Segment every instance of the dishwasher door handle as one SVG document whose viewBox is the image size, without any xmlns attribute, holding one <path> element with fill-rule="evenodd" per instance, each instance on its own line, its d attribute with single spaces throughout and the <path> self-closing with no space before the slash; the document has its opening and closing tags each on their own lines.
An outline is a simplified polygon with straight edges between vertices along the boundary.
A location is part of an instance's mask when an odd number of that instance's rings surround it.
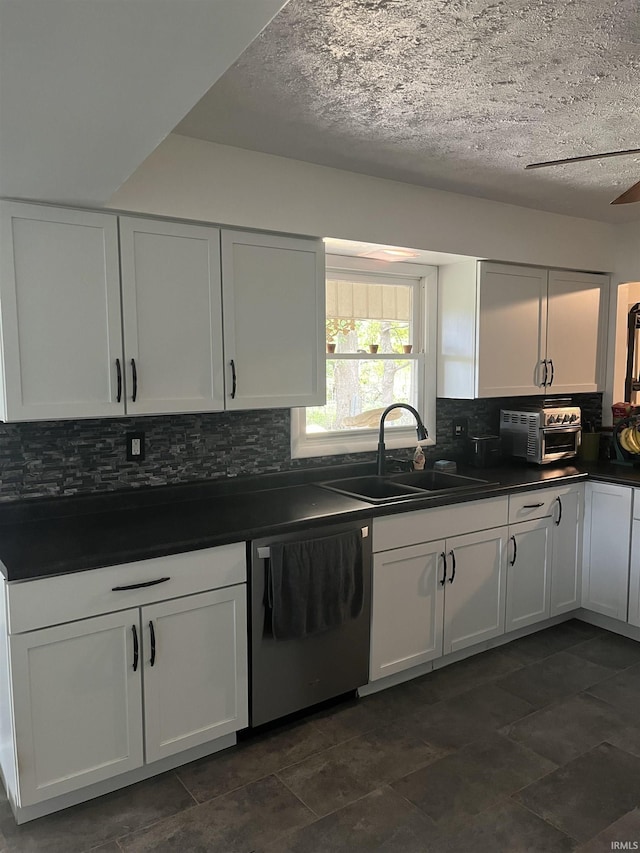
<svg viewBox="0 0 640 853">
<path fill-rule="evenodd" d="M 270 559 L 270 548 L 267 546 L 261 546 L 257 548 L 257 558 L 263 560 Z M 367 525 L 361 529 L 362 538 L 367 538 L 369 535 L 369 529 Z"/>
</svg>

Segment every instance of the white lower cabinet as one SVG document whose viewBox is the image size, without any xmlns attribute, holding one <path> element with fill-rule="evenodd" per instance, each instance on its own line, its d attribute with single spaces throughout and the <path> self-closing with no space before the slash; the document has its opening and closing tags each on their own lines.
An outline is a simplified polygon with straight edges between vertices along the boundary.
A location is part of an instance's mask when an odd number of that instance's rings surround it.
<svg viewBox="0 0 640 853">
<path fill-rule="evenodd" d="M 505 629 L 505 593 L 507 528 L 499 528 L 447 539 L 447 579 L 445 585 L 444 633 L 443 654 L 449 654 L 503 634 Z"/>
<path fill-rule="evenodd" d="M 20 804 L 26 806 L 66 793 L 138 767 L 143 763 L 142 690 L 139 656 L 134 670 L 136 637 L 140 636 L 138 608 L 9 637 Z"/>
<path fill-rule="evenodd" d="M 517 523 L 509 527 L 509 541 L 511 548 L 508 564 L 506 606 L 506 631 L 512 631 L 548 618 L 550 611 L 551 577 L 551 517 Z"/>
<path fill-rule="evenodd" d="M 625 622 L 627 617 L 632 511 L 632 488 L 597 482 L 588 482 L 586 488 L 585 509 L 582 602 L 584 608 Z"/>
<path fill-rule="evenodd" d="M 631 537 L 628 608 L 628 623 L 640 628 L 640 489 L 633 489 L 633 515 Z"/>
<path fill-rule="evenodd" d="M 40 580 L 2 584 L 0 608 L 0 687 L 4 698 L 0 706 L 0 760 L 9 798 L 19 821 L 37 816 L 29 808 L 72 793 L 76 802 L 96 795 L 81 790 L 135 770 L 150 776 L 157 770 L 144 767 L 199 747 L 203 754 L 216 750 L 215 741 L 248 726 L 246 571 L 245 544 L 237 544 Z M 80 619 L 75 614 L 98 609 L 115 611 Z M 49 811 L 72 804 L 68 799 L 57 802 Z M 71 620 L 58 624 L 63 613 Z M 75 585 L 75 594 L 69 595 L 69 584 Z"/>
<path fill-rule="evenodd" d="M 247 686 L 246 593 L 243 585 L 143 607 L 142 616 L 145 651 L 143 672 L 145 701 L 144 708 L 146 761 L 150 762 L 172 755 L 230 733 L 247 726 Z"/>
<path fill-rule="evenodd" d="M 506 569 L 506 526 L 374 553 L 372 589 L 372 614 L 370 680 L 375 681 L 500 635 L 504 632 L 505 575 Z M 467 508 L 454 507 L 442 515 L 442 509 L 411 514 L 418 525 L 410 526 L 414 537 L 422 520 L 428 522 L 428 512 L 438 513 L 442 530 L 472 528 L 474 513 Z M 374 519 L 374 544 L 394 542 L 406 526 L 407 518 L 398 517 L 380 519 L 377 531 Z M 506 498 L 503 503 L 489 507 L 495 518 L 506 518 Z M 479 518 L 487 509 L 485 501 L 478 504 Z"/>
<path fill-rule="evenodd" d="M 370 679 L 375 681 L 456 652 L 580 607 L 583 487 L 581 483 L 516 493 L 510 496 L 389 516 L 373 520 L 374 547 Z M 638 595 L 640 615 L 640 541 L 638 545 Z M 420 543 L 420 536 L 433 539 Z"/>
<path fill-rule="evenodd" d="M 581 565 L 582 548 L 583 486 L 576 486 L 556 491 L 553 509 L 551 573 L 551 591 L 550 616 L 554 616 L 577 609 L 581 604 L 581 582 L 582 578 Z"/>
<path fill-rule="evenodd" d="M 370 680 L 382 678 L 440 657 L 443 649 L 444 589 L 441 580 L 443 574 L 445 542 L 443 540 L 420 545 L 394 549 L 373 556 Z"/>
</svg>

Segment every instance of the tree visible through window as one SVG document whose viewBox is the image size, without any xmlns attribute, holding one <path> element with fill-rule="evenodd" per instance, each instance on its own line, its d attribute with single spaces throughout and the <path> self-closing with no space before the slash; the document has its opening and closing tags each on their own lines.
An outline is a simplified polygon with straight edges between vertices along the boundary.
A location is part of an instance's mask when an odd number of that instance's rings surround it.
<svg viewBox="0 0 640 853">
<path fill-rule="evenodd" d="M 405 283 L 377 283 L 371 280 L 356 280 L 329 277 L 327 281 L 327 312 L 326 321 L 327 343 L 336 349 L 327 355 L 327 402 L 325 406 L 306 408 L 306 434 L 376 429 L 382 412 L 392 402 L 406 402 L 417 406 L 419 380 L 418 325 L 415 321 L 416 304 L 418 300 L 418 280 Z M 399 409 L 388 417 L 389 427 L 413 425 L 413 417 Z"/>
</svg>

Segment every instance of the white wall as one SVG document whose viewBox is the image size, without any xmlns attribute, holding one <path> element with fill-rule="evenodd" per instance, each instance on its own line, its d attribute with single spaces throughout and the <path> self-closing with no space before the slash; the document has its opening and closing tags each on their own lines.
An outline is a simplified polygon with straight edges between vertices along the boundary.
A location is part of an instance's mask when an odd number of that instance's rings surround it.
<svg viewBox="0 0 640 853">
<path fill-rule="evenodd" d="M 0 11 L 0 196 L 96 206 L 103 204 L 238 57 L 279 10 L 286 0 L 89 0 L 1 0 Z"/>
<path fill-rule="evenodd" d="M 172 134 L 159 146 L 112 197 L 108 206 L 120 209 L 210 221 L 225 224 L 326 237 L 343 238 L 510 261 L 589 270 L 612 270 L 614 263 L 614 225 L 560 215 L 449 193 L 225 146 Z"/>
</svg>

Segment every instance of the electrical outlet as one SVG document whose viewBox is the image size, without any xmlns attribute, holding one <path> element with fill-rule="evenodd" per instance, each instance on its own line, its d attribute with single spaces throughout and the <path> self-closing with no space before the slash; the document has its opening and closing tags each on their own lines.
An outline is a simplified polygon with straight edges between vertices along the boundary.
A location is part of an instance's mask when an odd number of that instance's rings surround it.
<svg viewBox="0 0 640 853">
<path fill-rule="evenodd" d="M 453 438 L 466 438 L 468 434 L 468 418 L 464 417 L 459 417 L 453 419 Z"/>
<path fill-rule="evenodd" d="M 134 461 L 138 462 L 144 460 L 145 456 L 145 436 L 144 432 L 132 432 L 126 434 L 126 457 L 127 461 Z"/>
</svg>

